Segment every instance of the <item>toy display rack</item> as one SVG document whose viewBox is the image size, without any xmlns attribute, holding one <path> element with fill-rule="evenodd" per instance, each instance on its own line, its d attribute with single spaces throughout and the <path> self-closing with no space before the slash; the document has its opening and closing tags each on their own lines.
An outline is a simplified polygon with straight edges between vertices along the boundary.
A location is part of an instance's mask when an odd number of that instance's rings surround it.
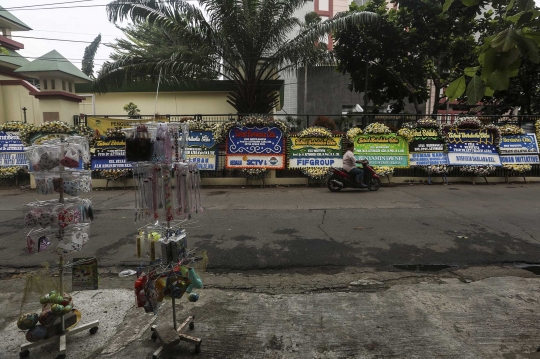
<svg viewBox="0 0 540 359">
<path fill-rule="evenodd" d="M 99 325 L 99 320 L 94 321 L 70 330 L 66 330 L 65 325 L 65 317 L 63 314 L 60 318 L 61 328 L 60 332 L 51 337 L 51 338 L 32 343 L 28 343 L 21 345 L 20 350 L 19 357 L 22 358 L 29 356 L 29 349 L 52 342 L 58 339 L 59 341 L 59 352 L 55 359 L 65 359 L 67 354 L 67 348 L 66 339 L 67 335 L 75 334 L 87 330 L 93 335 L 98 331 Z M 60 279 L 59 292 L 64 294 L 63 276 L 64 278 L 64 258 L 63 254 L 60 254 L 59 261 L 59 275 Z M 64 195 L 63 191 L 60 191 L 59 203 L 64 203 Z M 63 230 L 60 230 L 60 240 L 63 240 Z M 60 164 L 60 172 L 64 171 L 64 167 Z"/>
<path fill-rule="evenodd" d="M 153 325 L 151 328 L 152 333 L 151 338 L 154 341 L 159 340 L 161 344 L 160 348 L 154 352 L 152 358 L 157 359 L 163 354 L 164 350 L 171 349 L 177 346 L 182 341 L 195 344 L 195 353 L 198 354 L 202 343 L 202 339 L 180 333 L 183 330 L 188 326 L 190 330 L 194 330 L 194 324 L 195 316 L 189 316 L 179 327 L 177 326 L 176 305 L 176 299 L 172 296 L 172 308 L 173 326 L 167 324 Z M 167 227 L 171 229 L 171 222 L 167 221 Z"/>
</svg>

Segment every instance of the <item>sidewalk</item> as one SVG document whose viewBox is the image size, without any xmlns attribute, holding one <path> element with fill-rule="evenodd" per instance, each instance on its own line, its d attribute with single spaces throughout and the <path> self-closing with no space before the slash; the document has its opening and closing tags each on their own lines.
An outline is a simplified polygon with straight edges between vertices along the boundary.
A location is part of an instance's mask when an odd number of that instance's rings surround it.
<svg viewBox="0 0 540 359">
<path fill-rule="evenodd" d="M 349 284 L 349 288 L 360 287 L 364 292 L 333 291 L 274 295 L 226 289 L 203 289 L 198 303 L 190 303 L 183 298 L 177 302 L 179 322 L 190 313 L 196 316 L 194 331 L 190 333 L 203 339 L 201 353 L 194 357 L 192 345 L 181 343 L 174 351 L 168 351 L 162 358 L 337 358 L 487 358 L 519 359 L 524 358 L 540 358 L 540 353 L 535 353 L 540 344 L 539 323 L 540 280 L 535 277 L 523 278 L 513 276 L 488 278 L 471 282 L 449 277 L 443 274 L 431 275 L 411 273 L 411 278 L 417 278 L 414 284 L 388 285 L 376 279 L 360 279 Z M 120 359 L 151 358 L 159 344 L 150 340 L 150 325 L 161 321 L 172 322 L 171 302 L 165 302 L 157 317 L 147 314 L 140 308 L 134 308 L 134 299 L 131 289 L 104 289 L 103 290 L 75 293 L 74 298 L 83 315 L 82 324 L 90 320 L 101 319 L 100 328 L 95 337 L 83 332 L 68 340 L 68 358 L 85 358 Z M 23 334 L 17 331 L 15 324 L 12 320 L 1 333 L 0 358 L 17 358 L 19 345 L 25 342 Z M 30 358 L 48 359 L 56 356 L 56 345 L 33 348 Z M 259 276 L 259 284 L 271 287 L 274 276 Z M 333 277 L 312 275 L 314 283 L 332 285 L 320 281 Z M 125 288 L 131 288 L 133 277 L 121 279 Z M 283 275 L 283 282 L 290 280 L 291 287 L 296 286 L 293 276 Z M 234 274 L 229 274 L 229 287 L 234 287 Z M 6 303 L 7 293 L 2 293 L 0 297 Z"/>
</svg>

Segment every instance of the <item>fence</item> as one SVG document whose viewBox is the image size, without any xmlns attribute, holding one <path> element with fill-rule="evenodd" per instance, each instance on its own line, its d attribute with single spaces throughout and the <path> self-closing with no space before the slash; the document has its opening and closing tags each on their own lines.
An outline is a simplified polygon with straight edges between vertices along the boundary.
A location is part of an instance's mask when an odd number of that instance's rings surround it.
<svg viewBox="0 0 540 359">
<path fill-rule="evenodd" d="M 404 123 L 411 122 L 428 117 L 435 119 L 442 124 L 452 124 L 464 115 L 452 114 L 424 115 L 406 114 L 358 114 L 354 113 L 345 115 L 313 115 L 283 114 L 259 115 L 263 116 L 270 116 L 288 123 L 292 131 L 300 131 L 306 127 L 312 126 L 318 117 L 328 117 L 336 122 L 338 130 L 345 131 L 353 127 L 364 128 L 372 123 L 383 123 L 396 132 Z M 497 125 L 512 124 L 522 127 L 527 133 L 535 133 L 535 122 L 540 120 L 540 115 L 506 115 L 502 116 L 492 115 L 481 115 L 476 117 L 485 124 L 493 124 Z M 210 124 L 220 124 L 253 116 L 246 114 L 213 114 L 207 115 L 191 114 L 189 115 L 161 115 L 156 117 L 155 121 L 166 122 L 180 122 L 190 119 L 194 119 L 206 122 Z M 220 144 L 218 155 L 216 171 L 201 171 L 202 177 L 213 178 L 242 177 L 243 175 L 241 170 L 226 169 L 226 151 L 225 144 Z M 425 172 L 418 168 L 408 168 L 406 169 L 396 169 L 393 177 L 426 177 Z M 116 119 L 131 119 L 136 122 L 155 120 L 153 115 L 140 115 L 136 116 L 118 115 L 97 115 L 97 117 Z M 276 173 L 277 178 L 287 178 L 304 177 L 300 170 L 281 170 Z M 75 125 L 86 125 L 86 116 L 74 116 Z M 533 169 L 527 176 L 540 177 L 540 166 L 533 165 Z M 453 177 L 470 177 L 470 175 L 460 173 L 457 168 L 449 174 Z M 505 176 L 503 169 L 498 169 L 490 176 L 501 177 Z M 100 178 L 98 173 L 94 173 L 94 178 Z"/>
<path fill-rule="evenodd" d="M 426 115 L 404 114 L 367 114 L 353 113 L 344 115 L 311 115 L 289 114 L 282 114 L 260 115 L 263 116 L 271 116 L 274 118 L 282 120 L 290 125 L 292 130 L 301 130 L 307 127 L 312 126 L 318 117 L 327 117 L 334 120 L 339 130 L 347 130 L 352 127 L 357 127 L 364 128 L 372 123 L 383 123 L 392 129 L 397 131 L 405 122 L 412 122 L 423 118 L 430 117 L 437 120 L 440 124 L 452 124 L 464 115 L 460 114 L 448 114 Z M 207 115 L 195 114 L 190 114 L 186 115 L 161 115 L 156 117 L 156 121 L 171 122 L 180 122 L 186 119 L 194 119 L 203 121 L 212 124 L 218 124 L 240 120 L 243 118 L 253 116 L 246 114 L 211 114 Z M 534 132 L 534 123 L 540 119 L 540 115 L 506 115 L 502 116 L 496 115 L 482 115 L 476 117 L 486 124 L 492 123 L 497 125 L 508 124 L 514 124 L 524 128 L 527 131 Z M 96 117 L 119 119 L 131 119 L 135 121 L 150 121 L 154 119 L 154 115 L 140 115 L 136 116 L 118 115 L 101 115 Z M 74 116 L 75 124 L 86 125 L 86 116 Z"/>
</svg>

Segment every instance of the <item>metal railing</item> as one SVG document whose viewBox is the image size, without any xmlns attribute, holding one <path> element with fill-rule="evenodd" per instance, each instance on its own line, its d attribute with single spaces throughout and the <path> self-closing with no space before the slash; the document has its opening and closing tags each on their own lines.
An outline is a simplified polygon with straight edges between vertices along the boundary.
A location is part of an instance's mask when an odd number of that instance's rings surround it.
<svg viewBox="0 0 540 359">
<path fill-rule="evenodd" d="M 307 127 L 312 126 L 319 117 L 326 117 L 334 121 L 338 130 L 348 130 L 349 128 L 356 127 L 364 128 L 372 123 L 383 123 L 393 130 L 398 130 L 404 123 L 411 122 L 428 117 L 435 119 L 443 125 L 452 124 L 460 118 L 464 116 L 463 114 L 447 114 L 427 115 L 405 114 L 363 114 L 354 113 L 343 115 L 314 115 L 286 114 L 254 115 L 257 116 L 270 116 L 288 122 L 292 130 L 301 130 Z M 155 117 L 156 121 L 169 122 L 180 122 L 190 119 L 194 119 L 206 122 L 210 124 L 219 124 L 244 119 L 242 118 L 253 116 L 248 114 L 187 114 L 185 115 L 160 115 Z M 481 115 L 476 117 L 486 124 L 514 124 L 525 128 L 529 131 L 534 131 L 534 123 L 540 119 L 540 115 Z M 135 122 L 146 121 L 153 121 L 154 115 L 140 115 L 136 116 L 120 115 L 96 115 L 96 117 L 131 120 Z M 86 125 L 86 116 L 74 116 L 76 125 Z"/>
</svg>

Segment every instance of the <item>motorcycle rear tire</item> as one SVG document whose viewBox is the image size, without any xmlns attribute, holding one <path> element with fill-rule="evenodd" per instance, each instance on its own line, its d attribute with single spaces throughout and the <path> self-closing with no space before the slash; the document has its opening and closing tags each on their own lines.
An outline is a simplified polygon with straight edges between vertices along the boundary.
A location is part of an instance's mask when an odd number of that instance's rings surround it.
<svg viewBox="0 0 540 359">
<path fill-rule="evenodd" d="M 381 182 L 379 178 L 372 178 L 369 182 L 367 186 L 370 191 L 376 191 L 380 188 L 381 184 Z"/>
<path fill-rule="evenodd" d="M 336 178 L 334 177 L 329 177 L 327 181 L 327 188 L 332 192 L 337 192 L 341 191 L 343 187 L 338 185 L 331 182 L 331 180 L 336 180 Z"/>
</svg>

